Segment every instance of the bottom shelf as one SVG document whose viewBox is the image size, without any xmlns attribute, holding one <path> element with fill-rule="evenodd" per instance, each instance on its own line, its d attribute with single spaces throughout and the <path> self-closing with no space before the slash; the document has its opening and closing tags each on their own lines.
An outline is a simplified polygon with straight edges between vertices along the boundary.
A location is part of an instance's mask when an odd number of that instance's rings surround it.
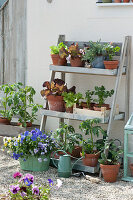
<svg viewBox="0 0 133 200">
<path fill-rule="evenodd" d="M 98 164 L 96 167 L 92 167 L 83 165 L 82 161 L 80 160 L 75 163 L 77 164 L 74 164 L 76 160 L 77 159 L 73 159 L 72 162 L 72 166 L 74 163 L 73 169 L 79 171 L 91 173 L 98 173 L 99 172 L 99 168 L 100 168 Z M 56 159 L 52 158 L 50 160 L 50 165 L 55 167 L 55 165 L 53 163 L 53 159 L 54 159 L 55 164 L 58 165 L 58 163 L 59 159 Z"/>
</svg>

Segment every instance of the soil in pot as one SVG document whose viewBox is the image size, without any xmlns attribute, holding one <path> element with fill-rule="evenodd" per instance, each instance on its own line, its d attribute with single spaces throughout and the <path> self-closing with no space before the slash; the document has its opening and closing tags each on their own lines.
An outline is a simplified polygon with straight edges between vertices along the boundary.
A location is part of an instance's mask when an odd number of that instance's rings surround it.
<svg viewBox="0 0 133 200">
<path fill-rule="evenodd" d="M 64 112 L 65 110 L 64 102 L 63 97 L 64 96 L 58 96 L 51 95 L 47 96 L 47 97 L 49 108 L 49 110 L 58 111 L 60 112 Z"/>
<path fill-rule="evenodd" d="M 101 107 L 106 107 L 106 110 L 109 110 L 110 109 L 109 105 L 110 106 L 109 104 L 104 104 L 100 107 L 99 108 L 99 104 L 95 104 L 93 107 L 94 110 L 97 111 L 101 111 Z"/>
<path fill-rule="evenodd" d="M 116 182 L 118 173 L 119 172 L 120 164 L 119 163 L 116 165 L 106 165 L 100 164 L 100 166 L 103 176 L 105 182 L 112 182 L 110 183 L 115 182 Z"/>
<path fill-rule="evenodd" d="M 70 63 L 72 67 L 83 67 L 83 62 L 80 57 L 75 57 L 77 58 L 72 59 L 74 58 L 70 58 Z"/>
<path fill-rule="evenodd" d="M 9 120 L 6 118 L 4 118 L 0 117 L 0 124 L 9 125 L 10 125 L 10 120 Z"/>
<path fill-rule="evenodd" d="M 82 159 L 84 165 L 86 165 L 92 167 L 96 167 L 98 163 L 98 158 L 99 160 L 100 153 L 96 153 L 92 154 L 85 154 L 85 158 Z"/>
<path fill-rule="evenodd" d="M 117 69 L 118 67 L 119 61 L 118 60 L 114 60 L 112 61 L 104 61 L 105 69 Z"/>
<path fill-rule="evenodd" d="M 52 58 L 53 65 L 66 66 L 67 65 L 67 61 L 65 57 L 63 58 L 60 57 L 59 54 L 51 54 L 51 58 Z"/>
</svg>

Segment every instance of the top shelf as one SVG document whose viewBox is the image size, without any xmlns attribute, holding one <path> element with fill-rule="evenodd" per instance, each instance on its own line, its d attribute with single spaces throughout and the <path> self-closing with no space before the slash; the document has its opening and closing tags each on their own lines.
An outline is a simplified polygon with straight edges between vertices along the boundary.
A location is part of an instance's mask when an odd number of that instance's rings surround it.
<svg viewBox="0 0 133 200">
<path fill-rule="evenodd" d="M 95 4 L 99 7 L 117 7 L 120 6 L 118 7 L 125 6 L 133 6 L 133 3 L 97 3 Z"/>
<path fill-rule="evenodd" d="M 112 70 L 104 69 L 93 68 L 79 67 L 63 66 L 50 65 L 49 68 L 51 70 L 57 72 L 72 73 L 84 74 L 99 75 L 114 76 L 118 75 L 117 74 L 118 69 L 117 71 L 117 69 Z M 124 66 L 123 71 L 123 73 L 125 73 L 125 69 L 126 70 Z"/>
</svg>

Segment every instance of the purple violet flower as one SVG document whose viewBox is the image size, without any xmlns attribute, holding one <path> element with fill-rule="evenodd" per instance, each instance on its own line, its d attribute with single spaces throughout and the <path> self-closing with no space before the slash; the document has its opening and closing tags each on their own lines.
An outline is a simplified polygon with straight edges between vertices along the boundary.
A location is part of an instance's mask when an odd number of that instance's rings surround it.
<svg viewBox="0 0 133 200">
<path fill-rule="evenodd" d="M 14 185 L 10 185 L 10 191 L 14 194 L 16 194 L 20 189 L 19 185 L 15 185 L 14 187 Z"/>
<path fill-rule="evenodd" d="M 32 188 L 32 193 L 36 195 L 39 195 L 39 188 L 35 186 L 35 187 Z"/>
<path fill-rule="evenodd" d="M 38 149 L 34 149 L 34 150 L 35 155 L 38 151 Z"/>
<path fill-rule="evenodd" d="M 35 135 L 34 134 L 31 138 L 31 140 L 36 141 L 37 140 L 37 136 Z"/>
<path fill-rule="evenodd" d="M 34 181 L 34 176 L 30 174 L 26 174 L 26 177 L 25 175 L 24 179 L 27 178 L 29 178 L 27 179 L 33 183 Z"/>
<path fill-rule="evenodd" d="M 22 190 L 21 195 L 23 197 L 27 195 L 24 191 L 23 192 Z"/>
<path fill-rule="evenodd" d="M 17 172 L 13 174 L 13 178 L 21 178 L 22 176 L 23 175 L 19 172 Z"/>
<path fill-rule="evenodd" d="M 29 135 L 29 131 L 25 131 L 24 136 L 28 136 Z"/>
<path fill-rule="evenodd" d="M 52 187 L 53 185 L 53 180 L 49 179 L 48 178 L 49 186 Z"/>
<path fill-rule="evenodd" d="M 24 182 L 27 186 L 29 186 L 33 183 L 27 178 L 26 179 L 25 177 Z"/>
</svg>

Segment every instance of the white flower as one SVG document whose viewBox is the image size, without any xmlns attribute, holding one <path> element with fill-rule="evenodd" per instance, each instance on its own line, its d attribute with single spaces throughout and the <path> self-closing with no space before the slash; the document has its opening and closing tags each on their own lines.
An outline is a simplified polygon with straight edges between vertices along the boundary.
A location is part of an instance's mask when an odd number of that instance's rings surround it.
<svg viewBox="0 0 133 200">
<path fill-rule="evenodd" d="M 63 182 L 59 179 L 57 179 L 57 183 L 56 188 L 57 190 L 61 187 L 62 183 Z"/>
<path fill-rule="evenodd" d="M 44 162 L 48 161 L 48 159 L 46 158 L 44 158 Z"/>
<path fill-rule="evenodd" d="M 38 161 L 41 162 L 42 162 L 42 158 L 38 158 Z"/>
</svg>

